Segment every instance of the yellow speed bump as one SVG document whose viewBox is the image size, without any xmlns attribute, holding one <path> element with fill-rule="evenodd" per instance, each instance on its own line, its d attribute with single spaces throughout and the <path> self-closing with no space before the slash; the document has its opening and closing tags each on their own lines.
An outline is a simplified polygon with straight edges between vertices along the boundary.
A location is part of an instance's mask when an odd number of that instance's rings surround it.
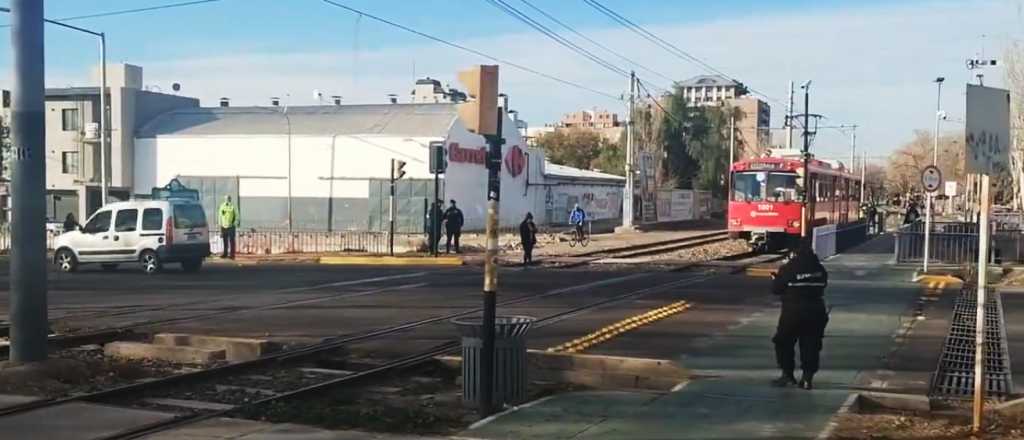
<svg viewBox="0 0 1024 440">
<path fill-rule="evenodd" d="M 392 266 L 461 266 L 463 262 L 462 258 L 449 256 L 433 258 L 429 257 L 402 257 L 380 256 L 335 256 L 331 257 L 320 257 L 320 264 L 333 265 L 364 265 L 373 266 L 377 265 Z"/>
<path fill-rule="evenodd" d="M 575 353 L 583 351 L 593 346 L 610 340 L 621 334 L 682 312 L 690 308 L 690 304 L 685 301 L 679 301 L 620 321 L 606 326 L 582 337 L 547 349 L 548 352 L 556 352 Z"/>
<path fill-rule="evenodd" d="M 948 286 L 954 287 L 958 287 L 962 285 L 963 281 L 955 276 L 943 274 L 944 275 L 930 274 L 922 274 L 915 277 L 913 281 L 918 283 L 930 289 L 943 289 Z"/>
<path fill-rule="evenodd" d="M 750 267 L 745 270 L 746 275 L 754 277 L 770 277 L 778 268 L 758 267 Z"/>
</svg>

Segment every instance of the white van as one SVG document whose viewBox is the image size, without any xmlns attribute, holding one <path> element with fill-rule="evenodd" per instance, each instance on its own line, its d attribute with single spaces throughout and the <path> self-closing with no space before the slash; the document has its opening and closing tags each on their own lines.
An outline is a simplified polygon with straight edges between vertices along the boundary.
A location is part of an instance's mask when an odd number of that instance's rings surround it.
<svg viewBox="0 0 1024 440">
<path fill-rule="evenodd" d="M 210 253 L 209 232 L 205 213 L 201 205 L 192 200 L 173 199 L 169 200 L 137 200 L 108 204 L 92 215 L 83 227 L 78 230 L 65 232 L 55 240 L 54 262 L 62 272 L 74 272 L 81 264 L 98 263 L 106 270 L 115 270 L 120 263 L 140 263 L 144 271 L 151 274 L 161 271 L 164 263 L 180 263 L 186 272 L 195 272 L 201 269 L 204 260 Z"/>
</svg>

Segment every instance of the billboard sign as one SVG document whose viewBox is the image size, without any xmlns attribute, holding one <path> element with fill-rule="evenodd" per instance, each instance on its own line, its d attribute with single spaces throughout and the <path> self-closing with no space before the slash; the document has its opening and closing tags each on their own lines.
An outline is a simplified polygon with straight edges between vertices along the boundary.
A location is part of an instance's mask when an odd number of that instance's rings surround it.
<svg viewBox="0 0 1024 440">
<path fill-rule="evenodd" d="M 1010 96 L 1007 90 L 968 84 L 966 96 L 966 165 L 966 172 L 972 173 L 992 175 L 1008 168 L 1010 144 Z"/>
</svg>

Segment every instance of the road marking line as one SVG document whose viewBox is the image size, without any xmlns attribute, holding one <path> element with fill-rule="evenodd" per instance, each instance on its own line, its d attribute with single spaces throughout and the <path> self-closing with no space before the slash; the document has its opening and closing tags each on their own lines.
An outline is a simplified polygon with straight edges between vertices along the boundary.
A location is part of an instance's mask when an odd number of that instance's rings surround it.
<svg viewBox="0 0 1024 440">
<path fill-rule="evenodd" d="M 650 324 L 682 312 L 692 307 L 687 301 L 678 301 L 668 305 L 651 310 L 645 313 L 621 320 L 582 337 L 547 349 L 548 352 L 555 352 L 574 353 L 581 352 L 591 347 L 608 341 L 622 334 Z"/>
<path fill-rule="evenodd" d="M 413 273 L 378 277 L 330 283 L 304 287 L 289 288 L 276 290 L 272 293 L 288 293 L 322 289 L 322 288 L 354 285 L 381 281 L 385 281 L 408 278 L 426 275 L 426 272 L 417 272 Z"/>
</svg>

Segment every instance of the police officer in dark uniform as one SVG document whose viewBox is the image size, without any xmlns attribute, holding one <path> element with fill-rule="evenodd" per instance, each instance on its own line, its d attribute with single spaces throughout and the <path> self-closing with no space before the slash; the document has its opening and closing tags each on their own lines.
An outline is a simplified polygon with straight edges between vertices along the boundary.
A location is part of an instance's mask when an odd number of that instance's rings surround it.
<svg viewBox="0 0 1024 440">
<path fill-rule="evenodd" d="M 809 240 L 802 240 L 794 256 L 780 268 L 773 278 L 772 294 L 781 296 L 782 306 L 776 333 L 773 339 L 777 362 L 782 372 L 782 376 L 771 383 L 775 386 L 783 387 L 793 385 L 809 390 L 813 388 L 813 377 L 819 368 L 819 358 L 825 328 L 828 322 L 828 315 L 823 298 L 829 275 L 811 247 Z M 801 381 L 797 381 L 794 375 L 795 365 L 795 346 L 799 342 L 802 373 Z"/>
</svg>

